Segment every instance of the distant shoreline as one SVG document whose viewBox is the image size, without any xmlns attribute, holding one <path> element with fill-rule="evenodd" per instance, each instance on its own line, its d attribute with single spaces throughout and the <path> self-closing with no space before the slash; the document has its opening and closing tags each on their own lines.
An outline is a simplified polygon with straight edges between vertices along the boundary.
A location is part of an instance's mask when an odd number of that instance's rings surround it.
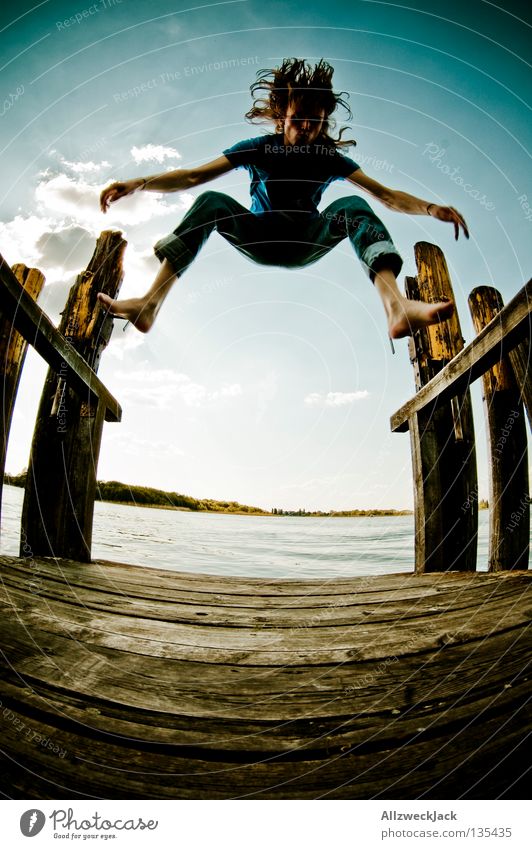
<svg viewBox="0 0 532 849">
<path fill-rule="evenodd" d="M 393 516 L 413 515 L 413 510 L 391 511 L 350 511 L 328 512 L 307 512 L 303 513 L 293 512 L 274 513 L 256 510 L 252 512 L 233 510 L 195 510 L 191 508 L 171 505 L 142 503 L 137 503 L 133 501 L 123 501 L 99 499 L 102 503 L 115 504 L 127 506 L 153 509 L 174 510 L 183 512 L 207 514 L 228 515 L 259 516 L 274 518 L 363 518 L 373 517 L 377 518 Z"/>
<path fill-rule="evenodd" d="M 144 507 L 189 512 L 218 514 L 273 517 L 324 518 L 359 518 L 413 515 L 413 510 L 377 509 L 361 509 L 330 511 L 284 510 L 278 507 L 269 512 L 261 508 L 245 505 L 232 501 L 219 501 L 212 499 L 196 499 L 190 496 L 137 485 L 129 485 L 116 481 L 101 481 L 97 483 L 96 501 L 119 504 L 126 506 Z M 21 488 L 25 488 L 26 472 L 16 475 L 4 474 L 4 484 Z"/>
</svg>

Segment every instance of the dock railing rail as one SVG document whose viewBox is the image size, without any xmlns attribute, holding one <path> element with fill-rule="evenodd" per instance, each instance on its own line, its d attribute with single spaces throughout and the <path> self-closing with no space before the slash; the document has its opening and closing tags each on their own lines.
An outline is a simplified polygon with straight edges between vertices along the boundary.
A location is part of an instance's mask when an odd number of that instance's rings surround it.
<svg viewBox="0 0 532 849">
<path fill-rule="evenodd" d="M 114 321 L 96 299 L 99 290 L 116 297 L 123 279 L 122 260 L 126 243 L 120 232 L 103 231 L 98 239 L 94 253 L 86 270 L 79 275 L 71 289 L 57 329 L 36 302 L 45 280 L 40 271 L 19 264 L 11 268 L 0 255 L 0 367 L 3 379 L 0 460 L 0 497 L 4 476 L 6 455 L 15 399 L 28 344 L 32 345 L 50 366 L 43 389 L 33 437 L 26 483 L 21 528 L 20 557 L 50 556 L 90 562 L 97 465 L 104 421 L 117 422 L 121 421 L 121 406 L 97 376 L 101 355 L 110 338 Z"/>
<path fill-rule="evenodd" d="M 417 331 L 409 340 L 409 351 L 414 370 L 417 393 L 391 417 L 392 432 L 410 431 L 415 503 L 415 572 L 472 571 L 476 570 L 478 525 L 478 491 L 474 429 L 469 385 L 481 376 L 489 447 L 489 570 L 528 569 L 530 519 L 527 444 L 524 408 L 530 424 L 532 420 L 532 366 L 530 348 L 532 333 L 532 280 L 504 307 L 500 293 L 491 287 L 477 287 L 469 296 L 469 305 L 477 337 L 465 347 L 457 312 L 448 321 Z M 437 246 L 422 242 L 415 244 L 417 278 L 406 277 L 406 296 L 432 302 L 454 297 L 445 257 Z"/>
</svg>

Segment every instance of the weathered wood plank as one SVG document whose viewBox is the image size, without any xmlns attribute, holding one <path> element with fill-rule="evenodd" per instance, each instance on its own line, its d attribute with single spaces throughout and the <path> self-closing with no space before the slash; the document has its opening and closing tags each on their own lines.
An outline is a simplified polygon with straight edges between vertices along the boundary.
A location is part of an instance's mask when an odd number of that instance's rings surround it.
<svg viewBox="0 0 532 849">
<path fill-rule="evenodd" d="M 308 605 L 318 582 L 297 582 L 286 590 L 282 583 L 258 579 L 230 580 L 230 592 L 208 594 L 208 577 L 159 572 L 159 598 L 149 600 L 151 569 L 100 563 L 96 575 L 103 587 L 75 584 L 75 565 L 43 560 L 4 558 L 7 562 L 0 596 L 6 615 L 0 627 L 3 654 L 0 696 L 2 703 L 2 747 L 8 759 L 0 785 L 5 792 L 23 797 L 190 798 L 334 798 L 413 797 L 478 792 L 486 799 L 512 785 L 517 773 L 513 763 L 506 769 L 509 749 L 521 752 L 532 721 L 523 711 L 532 689 L 526 669 L 530 651 L 531 572 L 376 577 L 366 586 L 364 578 L 337 581 L 340 599 L 371 613 L 361 622 L 345 625 L 342 620 L 350 605 L 331 608 L 327 626 L 319 618 L 308 628 L 290 627 L 289 615 L 297 622 L 299 600 Z M 192 616 L 195 599 L 201 612 L 221 608 L 217 622 L 197 624 Z M 248 607 L 253 596 L 291 606 Z M 144 591 L 150 618 L 135 609 Z M 244 619 L 265 613 L 265 622 L 247 626 Z M 178 611 L 188 611 L 183 622 L 174 620 L 171 597 Z M 90 566 L 79 564 L 81 584 L 89 577 Z M 138 597 L 123 596 L 123 586 L 134 586 Z M 380 609 L 396 611 L 393 625 Z M 408 578 L 420 594 L 411 599 Z M 217 590 L 224 587 L 224 579 L 212 579 Z M 488 783 L 477 785 L 479 775 L 489 775 Z M 123 597 L 124 607 L 116 610 L 114 600 Z M 422 583 L 436 592 L 420 593 Z"/>
<path fill-rule="evenodd" d="M 383 748 L 398 747 L 416 732 L 426 731 L 433 727 L 470 719 L 493 706 L 494 695 L 487 690 L 481 694 L 475 691 L 470 699 L 444 693 L 437 701 L 414 700 L 397 708 L 392 700 L 370 713 L 360 707 L 352 717 L 321 717 L 309 723 L 297 718 L 279 725 L 276 719 L 239 722 L 225 718 L 205 718 L 201 725 L 194 716 L 169 716 L 153 711 L 133 711 L 126 713 L 120 704 L 112 705 L 99 701 L 89 703 L 79 698 L 72 698 L 52 688 L 29 689 L 17 686 L 15 682 L 6 682 L 3 692 L 7 704 L 19 711 L 29 711 L 53 722 L 53 715 L 62 713 L 71 730 L 96 738 L 103 733 L 131 746 L 135 743 L 148 752 L 160 744 L 173 747 L 175 753 L 193 758 L 202 750 L 207 758 L 213 752 L 221 759 L 239 758 L 250 761 L 264 755 L 275 756 L 291 755 L 293 760 L 322 757 L 353 747 L 364 748 L 369 743 Z M 504 705 L 511 708 L 522 698 L 519 691 L 526 691 L 526 681 L 515 679 L 515 686 L 506 689 L 502 680 L 496 695 L 499 710 Z M 441 669 L 439 678 L 434 675 L 434 691 L 445 676 Z M 389 682 L 380 682 L 383 693 L 388 693 Z"/>
<path fill-rule="evenodd" d="M 473 613 L 468 614 L 465 625 L 461 611 L 438 609 L 413 626 L 411 621 L 401 619 L 402 609 L 398 606 L 398 620 L 392 629 L 388 623 L 368 623 L 328 627 L 319 624 L 312 628 L 293 628 L 231 627 L 227 624 L 213 627 L 197 623 L 190 625 L 159 620 L 157 624 L 139 617 L 104 613 L 37 597 L 29 597 L 24 591 L 6 588 L 9 605 L 14 605 L 28 627 L 38 627 L 50 633 L 65 634 L 93 645 L 135 652 L 149 656 L 183 659 L 192 658 L 205 661 L 210 657 L 224 663 L 234 663 L 236 658 L 249 664 L 266 665 L 273 663 L 320 663 L 376 660 L 388 656 L 391 650 L 400 654 L 437 648 L 447 641 L 465 642 L 476 639 L 485 627 L 493 627 L 494 618 L 505 629 L 515 627 L 527 620 L 529 599 L 524 596 L 508 610 L 493 597 L 486 601 Z"/>
<path fill-rule="evenodd" d="M 89 565 L 62 558 L 48 558 L 34 557 L 29 553 L 22 557 L 0 556 L 0 562 L 10 563 L 15 567 L 41 571 L 53 579 L 64 579 L 75 585 L 79 583 L 85 586 L 114 586 L 134 593 L 134 587 L 142 588 L 142 594 L 154 591 L 160 593 L 185 592 L 206 594 L 215 599 L 220 595 L 234 597 L 235 603 L 240 598 L 256 598 L 258 592 L 267 602 L 285 599 L 288 604 L 291 598 L 299 602 L 300 597 L 331 596 L 356 593 L 370 596 L 374 593 L 395 593 L 400 596 L 405 590 L 418 591 L 422 594 L 432 592 L 434 587 L 459 589 L 473 581 L 483 582 L 500 580 L 488 575 L 479 576 L 456 573 L 435 574 L 430 582 L 412 572 L 370 575 L 348 578 L 338 577 L 307 580 L 295 579 L 273 579 L 253 577 L 217 576 L 199 573 L 161 570 L 112 561 L 96 560 Z"/>
<path fill-rule="evenodd" d="M 527 569 L 529 564 L 530 522 L 527 437 L 521 400 L 521 391 L 516 382 L 508 356 L 483 375 L 483 401 L 486 420 L 489 451 L 489 514 L 490 528 L 489 571 L 497 571 L 503 569 Z M 477 334 L 504 309 L 502 297 L 496 289 L 486 286 L 474 288 L 469 297 L 469 307 Z"/>
<path fill-rule="evenodd" d="M 179 727 L 194 727 L 193 719 L 230 719 L 236 730 L 247 733 L 254 722 L 292 722 L 306 718 L 317 718 L 341 724 L 355 716 L 363 726 L 379 715 L 392 716 L 415 705 L 429 709 L 446 703 L 448 707 L 469 688 L 476 693 L 484 677 L 489 691 L 502 690 L 507 682 L 525 675 L 530 647 L 525 627 L 503 631 L 473 641 L 449 643 L 428 651 L 391 655 L 362 663 L 352 660 L 342 664 L 302 664 L 252 667 L 238 661 L 224 664 L 152 657 L 149 661 L 133 652 L 91 646 L 60 636 L 39 632 L 42 645 L 40 656 L 29 657 L 20 628 L 6 638 L 6 654 L 9 658 L 11 671 L 6 671 L 5 680 L 16 686 L 22 682 L 34 692 L 46 693 L 66 704 L 83 702 L 99 715 L 115 714 L 130 719 L 135 717 L 151 725 L 176 726 L 171 717 L 181 716 Z M 508 656 L 508 663 L 498 663 L 501 653 Z M 240 730 L 233 724 L 241 722 Z"/>
<path fill-rule="evenodd" d="M 391 417 L 391 431 L 399 432 L 408 430 L 408 421 L 414 414 L 425 410 L 429 411 L 458 395 L 522 341 L 532 337 L 532 280 L 530 280 L 504 308 L 498 316 L 437 375 Z"/>
<path fill-rule="evenodd" d="M 2 374 L 2 403 L 0 429 L 0 508 L 1 508 L 4 472 L 11 422 L 21 373 L 25 359 L 27 347 L 27 342 L 1 312 L 0 317 L 0 367 Z M 45 281 L 44 275 L 37 269 L 29 268 L 22 264 L 18 264 L 12 267 L 12 272 L 22 288 L 32 300 L 36 301 L 41 291 Z"/>
<path fill-rule="evenodd" d="M 191 597 L 181 592 L 173 599 L 162 597 L 134 594 L 100 586 L 87 587 L 62 580 L 35 581 L 37 574 L 14 568 L 8 563 L 3 562 L 2 579 L 8 593 L 10 587 L 16 591 L 24 580 L 27 586 L 27 576 L 32 573 L 33 583 L 30 591 L 41 598 L 81 605 L 85 609 L 134 616 L 141 618 L 193 624 L 200 622 L 207 626 L 224 624 L 230 621 L 232 626 L 306 628 L 321 626 L 375 622 L 395 622 L 400 614 L 402 620 L 418 620 L 429 612 L 443 611 L 451 607 L 466 616 L 469 608 L 477 608 L 492 597 L 495 588 L 486 582 L 475 583 L 475 593 L 450 591 L 435 588 L 422 594 L 409 589 L 401 592 L 401 610 L 399 614 L 397 593 L 372 595 L 371 601 L 357 594 L 331 597 L 315 597 L 304 596 L 288 605 L 267 605 L 261 596 L 248 597 L 248 603 L 234 603 L 234 597 L 212 597 L 210 605 L 205 594 L 195 594 Z M 505 595 L 504 587 L 497 586 L 496 592 L 498 600 Z"/>
<path fill-rule="evenodd" d="M 441 668 L 433 677 L 433 698 L 417 700 L 413 690 L 408 690 L 413 699 L 407 704 L 390 700 L 387 693 L 403 690 L 399 682 L 380 681 L 382 695 L 380 702 L 369 703 L 369 709 L 357 704 L 357 711 L 351 715 L 319 718 L 309 723 L 299 718 L 279 724 L 278 720 L 257 719 L 244 722 L 226 718 L 204 718 L 200 724 L 195 716 L 171 715 L 149 710 L 125 711 L 123 704 L 106 702 L 95 695 L 90 700 L 76 693 L 69 693 L 41 683 L 33 683 L 32 689 L 20 686 L 20 681 L 6 681 L 2 687 L 6 703 L 26 712 L 39 712 L 43 717 L 60 714 L 73 725 L 79 723 L 87 736 L 103 733 L 148 747 L 157 743 L 178 747 L 185 753 L 194 749 L 225 750 L 226 757 L 265 753 L 298 753 L 305 749 L 321 750 L 335 748 L 339 750 L 369 742 L 396 746 L 416 731 L 434 726 L 478 716 L 493 705 L 494 693 L 488 689 L 481 695 L 475 688 L 470 698 L 437 692 L 446 674 Z M 520 689 L 526 689 L 526 681 L 517 676 L 512 687 L 505 687 L 502 680 L 496 692 L 497 706 L 514 706 Z"/>
<path fill-rule="evenodd" d="M 59 795 L 70 797 L 80 794 L 117 798 L 187 798 L 199 793 L 201 798 L 243 798 L 248 797 L 299 798 L 343 795 L 347 798 L 370 798 L 376 795 L 411 798 L 407 792 L 444 799 L 443 787 L 453 788 L 453 799 L 459 789 L 461 797 L 480 780 L 477 776 L 493 769 L 505 748 L 521 743 L 522 696 L 497 706 L 496 699 L 476 717 L 472 712 L 463 720 L 453 723 L 448 721 L 417 729 L 395 746 L 393 739 L 374 741 L 371 734 L 359 744 L 316 751 L 308 750 L 267 757 L 251 751 L 246 759 L 221 751 L 189 749 L 186 755 L 170 746 L 124 747 L 123 742 L 107 735 L 79 734 L 68 728 L 59 729 L 50 721 L 32 717 L 29 724 L 25 714 L 14 714 L 14 720 L 6 730 L 4 745 L 9 752 L 16 751 L 15 763 L 33 773 L 33 785 L 50 781 L 67 792 Z M 62 757 L 34 740 L 52 741 L 65 753 Z M 504 737 L 499 726 L 505 715 L 509 716 Z"/>
<path fill-rule="evenodd" d="M 22 336 L 46 361 L 57 372 L 63 372 L 67 383 L 89 404 L 95 404 L 100 398 L 106 407 L 106 421 L 117 422 L 121 421 L 121 408 L 119 404 L 83 359 L 52 323 L 48 317 L 23 289 L 4 258 L 0 255 L 0 289 L 2 296 L 1 306 L 2 314 Z"/>
</svg>

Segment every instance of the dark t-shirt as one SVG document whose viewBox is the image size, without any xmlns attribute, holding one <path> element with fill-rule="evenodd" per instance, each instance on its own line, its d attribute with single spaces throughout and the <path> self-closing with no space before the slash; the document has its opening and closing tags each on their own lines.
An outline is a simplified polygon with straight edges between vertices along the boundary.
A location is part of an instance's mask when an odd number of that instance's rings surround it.
<svg viewBox="0 0 532 849">
<path fill-rule="evenodd" d="M 264 135 L 241 141 L 222 152 L 236 168 L 243 167 L 248 170 L 251 180 L 250 192 L 252 199 L 251 213 L 259 214 L 271 211 L 318 213 L 317 206 L 325 189 L 335 180 L 345 178 L 360 167 L 356 162 L 339 152 L 332 143 L 323 141 L 298 145 L 285 145 L 283 133 Z"/>
</svg>

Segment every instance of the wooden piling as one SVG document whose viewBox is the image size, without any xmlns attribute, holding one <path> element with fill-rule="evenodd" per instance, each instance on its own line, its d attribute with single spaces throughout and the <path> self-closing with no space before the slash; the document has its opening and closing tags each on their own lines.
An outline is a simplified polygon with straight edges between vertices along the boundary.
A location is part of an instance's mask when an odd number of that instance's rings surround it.
<svg viewBox="0 0 532 849">
<path fill-rule="evenodd" d="M 57 371 L 50 369 L 45 382 L 33 438 L 22 517 L 21 540 L 34 556 L 63 556 L 87 563 L 90 558 L 97 465 L 105 411 L 104 402 L 93 403 L 88 390 L 85 398 L 72 390 L 68 382 L 68 370 L 66 364 Z M 86 270 L 79 275 L 69 294 L 59 327 L 62 334 L 95 372 L 112 331 L 113 321 L 97 300 L 97 292 L 102 291 L 114 298 L 118 293 L 123 276 L 122 259 L 126 243 L 120 232 L 103 231 L 98 239 L 95 251 Z"/>
<path fill-rule="evenodd" d="M 0 444 L 0 515 L 6 455 L 14 406 L 19 384 L 22 368 L 25 360 L 28 342 L 13 327 L 12 322 L 2 314 L 0 318 L 0 368 L 3 375 Z M 23 264 L 12 265 L 12 271 L 24 290 L 36 301 L 45 283 L 44 275 L 37 268 L 29 268 Z"/>
<path fill-rule="evenodd" d="M 474 429 L 470 393 L 468 388 L 449 402 L 434 409 L 414 414 L 410 420 L 410 428 L 415 496 L 416 572 L 459 571 L 474 571 L 476 567 L 478 520 L 478 494 Z M 459 319 L 456 311 L 449 320 L 417 331 L 409 341 L 410 358 L 413 365 L 417 391 L 426 384 L 464 347 Z M 414 246 L 418 273 L 417 278 L 407 277 L 405 283 L 407 297 L 432 302 L 455 298 L 444 255 L 437 246 L 422 241 Z"/>
<path fill-rule="evenodd" d="M 527 436 L 520 388 L 517 383 L 509 356 L 483 374 L 483 397 L 490 458 L 489 471 L 490 544 L 488 567 L 490 571 L 528 568 L 530 524 Z M 469 307 L 477 334 L 500 312 L 504 305 L 500 293 L 492 287 L 482 286 L 474 289 L 469 296 Z M 516 363 L 521 363 L 529 344 L 528 340 L 514 350 Z M 522 385 L 526 396 L 528 380 L 526 375 Z"/>
<path fill-rule="evenodd" d="M 530 328 L 529 338 L 525 339 L 518 345 L 514 349 L 509 352 L 509 358 L 517 385 L 520 391 L 520 398 L 524 405 L 528 418 L 529 426 L 532 431 L 532 349 L 531 345 L 532 333 L 532 322 Z"/>
</svg>

